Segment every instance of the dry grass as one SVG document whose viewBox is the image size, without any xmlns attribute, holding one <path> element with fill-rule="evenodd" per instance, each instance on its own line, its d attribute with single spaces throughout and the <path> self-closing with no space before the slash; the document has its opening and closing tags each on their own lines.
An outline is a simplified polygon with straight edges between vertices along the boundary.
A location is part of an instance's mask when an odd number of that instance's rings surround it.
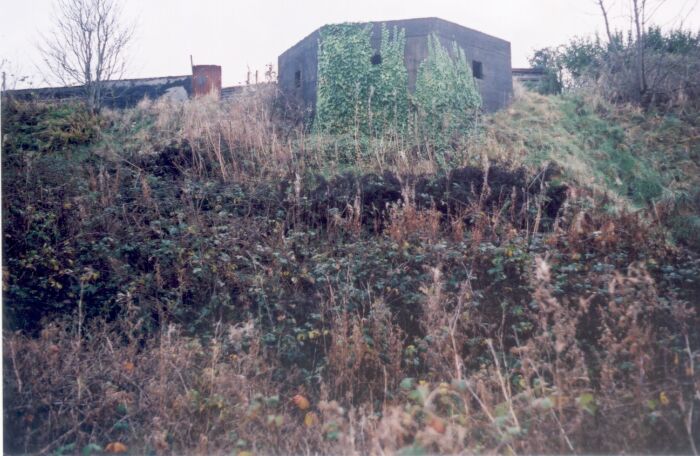
<svg viewBox="0 0 700 456">
<path fill-rule="evenodd" d="M 396 289 L 376 294 L 352 307 L 342 283 L 309 281 L 309 273 L 283 270 L 281 259 L 290 263 L 293 256 L 334 255 L 335 244 L 322 252 L 294 252 L 292 225 L 310 238 L 320 235 L 299 220 L 265 229 L 259 218 L 226 214 L 219 219 L 215 204 L 207 216 L 193 194 L 182 191 L 172 213 L 177 226 L 189 224 L 181 236 L 217 238 L 217 230 L 233 231 L 195 261 L 196 251 L 184 253 L 170 265 L 156 261 L 143 275 L 156 290 L 151 298 L 161 327 L 146 329 L 129 290 L 121 293 L 117 302 L 125 310 L 122 320 L 107 323 L 96 319 L 84 323 L 82 293 L 76 317 L 69 323 L 46 323 L 39 335 L 3 332 L 5 451 L 9 453 L 78 453 L 92 443 L 103 448 L 119 442 L 136 454 L 393 454 L 399 452 L 466 454 L 470 453 L 696 452 L 698 371 L 697 315 L 668 288 L 661 294 L 644 252 L 669 251 L 656 218 L 623 212 L 607 215 L 587 191 L 571 186 L 568 200 L 547 234 L 540 227 L 543 201 L 526 201 L 522 213 L 515 213 L 514 196 L 487 210 L 484 201 L 490 195 L 485 181 L 479 197 L 459 213 L 442 213 L 434 207 L 419 209 L 407 179 L 402 202 L 389 208 L 376 233 L 396 249 L 389 253 L 403 259 L 396 268 L 407 268 L 410 260 L 425 272 L 410 325 L 401 322 L 387 302 Z M 274 116 L 271 93 L 260 92 L 231 105 L 205 99 L 182 104 L 144 102 L 137 110 L 108 114 L 112 132 L 104 132 L 99 152 L 137 167 L 130 161 L 178 152 L 173 164 L 188 180 L 257 183 L 293 176 L 288 196 L 301 206 L 301 176 L 310 168 L 334 172 L 349 163 L 362 171 L 394 170 L 400 176 L 436 171 L 445 165 L 395 138 L 374 138 L 367 145 L 346 138 L 308 137 L 302 127 L 282 123 Z M 267 251 L 268 257 L 251 258 L 258 285 L 265 281 L 285 281 L 277 298 L 284 309 L 293 292 L 309 287 L 308 302 L 298 313 L 317 311 L 323 320 L 320 330 L 304 327 L 294 342 L 312 342 L 315 370 L 311 381 L 302 380 L 301 365 L 285 361 L 280 344 L 266 344 L 267 316 L 230 325 L 220 320 L 209 329 L 210 337 L 189 336 L 168 321 L 159 293 L 176 287 L 180 299 L 188 288 L 252 286 L 236 279 L 240 274 L 230 256 Z M 596 179 L 590 180 L 590 165 L 561 124 L 563 102 L 526 93 L 510 111 L 495 116 L 482 143 L 469 145 L 459 160 L 483 160 L 488 173 L 488 156 L 526 162 L 534 154 L 557 158 L 580 182 L 603 188 Z M 91 169 L 85 188 L 98 197 L 91 203 L 83 195 L 74 199 L 79 217 L 104 216 L 104 235 L 114 235 L 127 223 L 133 229 L 158 235 L 158 241 L 175 239 L 175 235 L 156 231 L 149 219 L 159 215 L 158 197 L 144 172 L 132 187 L 140 205 L 132 213 L 100 212 L 102 206 L 119 207 L 123 183 L 119 167 Z M 359 194 L 329 221 L 322 241 L 330 245 L 336 239 L 367 240 Z M 606 259 L 624 254 L 626 266 L 613 270 L 586 263 L 577 271 L 587 287 L 569 295 L 552 271 L 574 265 L 586 253 Z M 497 302 L 478 298 L 475 291 L 496 296 L 524 281 L 520 322 L 525 330 L 506 325 L 506 312 L 511 310 Z M 458 264 L 468 271 L 460 283 L 446 283 L 446 256 L 429 264 L 422 259 L 428 246 L 460 257 Z M 495 263 L 520 255 L 514 273 L 499 282 Z M 474 283 L 477 268 L 496 270 L 487 285 Z M 348 284 L 369 281 L 351 276 L 350 267 L 337 266 L 333 274 L 344 275 Z M 292 316 L 267 306 L 272 325 Z M 193 277 L 208 262 L 220 267 L 203 278 Z M 89 269 L 80 278 L 81 287 L 97 279 Z M 270 248 L 289 245 L 289 261 Z M 480 249 L 491 249 L 488 262 L 478 263 Z M 469 158 L 470 151 L 482 146 L 485 153 Z M 233 254 L 217 263 L 218 254 L 227 251 Z"/>
<path fill-rule="evenodd" d="M 446 152 L 425 144 L 409 134 L 389 130 L 370 138 L 353 135 L 330 135 L 313 132 L 297 118 L 291 117 L 274 86 L 265 86 L 258 90 L 245 93 L 233 100 L 221 101 L 207 97 L 190 100 L 184 102 L 162 99 L 156 101 L 144 100 L 135 108 L 122 111 L 105 111 L 104 115 L 110 127 L 103 130 L 101 154 L 120 160 L 130 155 L 134 159 L 157 155 L 166 150 L 175 148 L 181 151 L 180 165 L 194 176 L 220 178 L 227 182 L 255 182 L 261 179 L 303 175 L 308 171 L 320 171 L 331 175 L 348 168 L 364 171 L 392 171 L 403 175 L 428 174 L 444 169 L 446 157 L 454 164 L 470 162 L 470 155 L 476 153 L 476 145 Z"/>
<path fill-rule="evenodd" d="M 591 303 L 584 302 L 570 309 L 548 296 L 547 262 L 538 260 L 538 330 L 531 340 L 512 350 L 521 365 L 516 371 L 506 367 L 493 345 L 499 341 L 486 340 L 494 362 L 475 372 L 465 372 L 455 340 L 466 335 L 456 330 L 462 309 L 442 310 L 437 288 L 426 289 L 430 314 L 425 324 L 434 341 L 428 348 L 429 363 L 443 381 L 423 382 L 402 392 L 395 389 L 400 375 L 401 333 L 375 312 L 365 321 L 341 314 L 334 322 L 327 383 L 318 397 L 311 397 L 311 408 L 302 410 L 290 400 L 295 388 L 272 380 L 273 363 L 255 342 L 255 328 L 230 328 L 206 345 L 181 335 L 172 326 L 142 348 L 122 342 L 116 328 L 92 328 L 82 343 L 57 326 L 46 328 L 39 340 L 11 334 L 5 337 L 6 416 L 16 419 L 6 424 L 13 451 L 46 453 L 69 443 L 126 442 L 136 452 L 154 451 L 165 454 L 197 451 L 212 454 L 248 450 L 289 454 L 307 453 L 356 454 L 392 452 L 411 444 L 438 453 L 512 451 L 521 453 L 642 450 L 649 444 L 649 432 L 663 432 L 680 442 L 693 439 L 692 383 L 700 380 L 692 364 L 698 353 L 674 353 L 659 344 L 654 328 L 639 321 L 635 303 L 654 304 L 639 297 L 651 292 L 643 271 L 618 276 L 610 285 L 628 306 L 608 307 L 603 321 L 630 321 L 621 328 L 606 326 L 599 340 L 607 356 L 599 361 L 599 379 L 593 380 L 575 338 L 575 327 Z M 365 331 L 390 346 L 388 363 L 379 360 L 379 350 L 363 341 Z M 251 340 L 248 349 L 235 348 L 239 337 Z M 644 417 L 654 412 L 659 421 L 651 426 Z"/>
<path fill-rule="evenodd" d="M 431 269 L 431 280 L 423 285 L 423 308 L 419 323 L 425 336 L 420 347 L 413 346 L 380 298 L 371 304 L 366 314 L 340 311 L 331 301 L 321 311 L 331 316 L 326 332 L 306 335 L 323 341 L 326 366 L 317 388 L 287 383 L 279 374 L 281 365 L 273 348 L 266 348 L 261 341 L 262 334 L 254 321 L 227 327 L 218 324 L 208 342 L 185 336 L 174 326 L 164 327 L 156 338 L 140 339 L 140 321 L 133 318 L 114 324 L 94 323 L 77 335 L 73 328 L 50 323 L 37 338 L 7 332 L 4 337 L 6 443 L 8 451 L 48 453 L 69 443 L 77 444 L 76 451 L 89 443 L 123 442 L 136 452 L 221 454 L 225 453 L 328 454 L 389 454 L 408 447 L 431 453 L 497 452 L 520 453 L 637 452 L 663 441 L 666 448 L 693 450 L 695 392 L 700 384 L 700 374 L 695 368 L 700 352 L 690 347 L 694 315 L 683 302 L 657 294 L 655 282 L 641 263 L 632 263 L 627 270 L 590 275 L 590 283 L 607 291 L 607 295 L 592 293 L 570 301 L 556 296 L 548 258 L 539 256 L 528 266 L 534 301 L 524 317 L 534 325 L 524 340 L 504 329 L 486 327 L 473 303 L 471 281 L 462 282 L 459 293 L 446 295 L 439 264 Z M 412 213 L 413 223 L 399 236 L 434 236 L 431 223 Z M 412 368 L 402 358 L 417 350 L 428 375 L 421 379 L 412 378 Z M 548 242 L 577 246 L 578 230 L 560 229 Z M 480 347 L 464 351 L 472 340 L 481 340 Z M 476 369 L 472 358 L 480 352 L 482 362 Z M 407 214 L 396 211 L 391 224 Z M 588 217 L 591 224 L 610 223 Z M 599 248 L 613 248 L 606 239 Z"/>
</svg>

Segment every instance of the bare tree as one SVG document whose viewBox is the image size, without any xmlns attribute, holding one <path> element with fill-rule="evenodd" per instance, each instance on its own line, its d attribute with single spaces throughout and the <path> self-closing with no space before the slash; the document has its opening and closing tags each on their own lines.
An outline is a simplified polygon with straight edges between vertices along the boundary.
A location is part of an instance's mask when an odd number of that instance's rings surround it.
<svg viewBox="0 0 700 456">
<path fill-rule="evenodd" d="M 123 21 L 121 9 L 115 0 L 57 0 L 56 23 L 52 33 L 44 38 L 40 50 L 46 67 L 53 77 L 65 85 L 83 85 L 88 106 L 94 111 L 98 111 L 102 103 L 104 81 L 122 77 L 126 65 L 125 50 L 133 35 L 133 27 Z"/>
<path fill-rule="evenodd" d="M 604 20 L 606 32 L 610 46 L 614 46 L 614 41 L 610 26 L 610 24 L 607 9 L 605 5 L 603 0 L 596 0 L 598 5 L 601 10 Z"/>
<path fill-rule="evenodd" d="M 649 89 L 646 47 L 647 30 L 649 21 L 654 15 L 668 0 L 628 0 L 629 19 L 634 37 L 635 54 L 634 58 L 638 101 L 643 101 L 648 95 Z M 617 47 L 617 43 L 611 30 L 609 18 L 609 5 L 606 4 L 606 0 L 595 0 L 601 11 L 605 24 L 606 33 L 610 44 L 610 51 L 614 54 Z"/>
<path fill-rule="evenodd" d="M 638 86 L 640 99 L 646 95 L 647 89 L 647 77 L 645 68 L 646 64 L 645 58 L 646 12 L 647 0 L 632 0 L 632 10 L 634 21 L 636 38 L 637 60 L 637 70 Z M 663 4 L 663 0 L 659 1 Z"/>
</svg>

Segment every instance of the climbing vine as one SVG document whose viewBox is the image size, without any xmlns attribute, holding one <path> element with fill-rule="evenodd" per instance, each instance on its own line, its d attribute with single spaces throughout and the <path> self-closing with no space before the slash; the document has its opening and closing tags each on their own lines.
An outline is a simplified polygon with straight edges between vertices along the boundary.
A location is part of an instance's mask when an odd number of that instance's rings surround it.
<svg viewBox="0 0 700 456">
<path fill-rule="evenodd" d="M 372 51 L 370 40 L 371 36 L 371 25 L 353 24 L 341 24 L 324 26 L 320 31 L 318 58 L 318 81 L 315 128 L 321 131 L 332 133 L 342 133 L 359 127 L 366 108 L 369 85 Z"/>
<path fill-rule="evenodd" d="M 383 25 L 381 39 L 380 53 L 374 55 L 375 59 L 378 55 L 382 63 L 372 66 L 370 108 L 369 114 L 371 119 L 371 126 L 374 133 L 380 134 L 387 131 L 402 132 L 406 127 L 409 109 L 408 74 L 404 61 L 405 33 L 404 29 L 394 28 L 391 31 Z"/>
<path fill-rule="evenodd" d="M 372 24 L 346 24 L 324 26 L 320 31 L 318 62 L 318 85 L 315 126 L 318 131 L 333 133 L 358 132 L 364 134 L 378 134 L 389 128 L 403 128 L 406 123 L 408 108 L 407 72 L 403 61 L 405 41 L 405 32 L 396 28 L 390 30 L 382 26 L 379 52 L 374 51 L 371 44 Z"/>
<path fill-rule="evenodd" d="M 422 137 L 429 139 L 438 145 L 451 141 L 457 136 L 463 136 L 474 127 L 475 120 L 481 105 L 481 97 L 463 50 L 453 41 L 450 51 L 442 45 L 437 35 L 431 34 L 428 38 L 428 55 L 418 69 L 415 92 L 413 98 L 416 111 L 414 127 L 419 130 Z"/>
<path fill-rule="evenodd" d="M 372 46 L 373 26 L 369 24 L 346 23 L 322 27 L 320 31 L 318 59 L 318 85 L 315 124 L 315 131 L 334 134 L 350 133 L 377 137 L 389 132 L 404 133 L 410 126 L 418 137 L 428 140 L 438 146 L 453 143 L 455 137 L 470 132 L 481 104 L 481 99 L 463 50 L 454 41 L 450 50 L 446 49 L 434 34 L 428 37 L 428 56 L 418 69 L 415 94 L 411 96 L 408 91 L 408 73 L 404 62 L 405 30 L 397 28 L 389 29 L 382 24 L 379 50 L 375 51 Z"/>
</svg>

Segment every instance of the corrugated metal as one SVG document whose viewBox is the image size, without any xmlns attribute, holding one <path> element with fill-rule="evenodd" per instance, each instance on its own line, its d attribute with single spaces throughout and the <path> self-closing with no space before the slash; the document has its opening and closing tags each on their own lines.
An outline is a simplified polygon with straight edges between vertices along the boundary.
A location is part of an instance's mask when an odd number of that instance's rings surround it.
<svg viewBox="0 0 700 456">
<path fill-rule="evenodd" d="M 195 97 L 215 93 L 220 96 L 222 86 L 221 71 L 221 66 L 215 65 L 196 65 L 192 67 L 193 73 L 193 93 Z"/>
</svg>

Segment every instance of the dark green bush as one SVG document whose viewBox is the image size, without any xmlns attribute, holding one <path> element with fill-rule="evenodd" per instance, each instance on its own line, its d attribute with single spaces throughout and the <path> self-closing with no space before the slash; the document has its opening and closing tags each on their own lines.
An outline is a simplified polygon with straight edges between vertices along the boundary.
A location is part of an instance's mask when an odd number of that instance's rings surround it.
<svg viewBox="0 0 700 456">
<path fill-rule="evenodd" d="M 18 151 L 54 152 L 88 144 L 94 141 L 99 137 L 100 125 L 100 118 L 90 112 L 84 104 L 77 102 L 65 102 L 55 103 L 32 101 L 28 102 L 18 101 L 7 98 L 3 100 L 3 147 L 6 153 Z"/>
</svg>

